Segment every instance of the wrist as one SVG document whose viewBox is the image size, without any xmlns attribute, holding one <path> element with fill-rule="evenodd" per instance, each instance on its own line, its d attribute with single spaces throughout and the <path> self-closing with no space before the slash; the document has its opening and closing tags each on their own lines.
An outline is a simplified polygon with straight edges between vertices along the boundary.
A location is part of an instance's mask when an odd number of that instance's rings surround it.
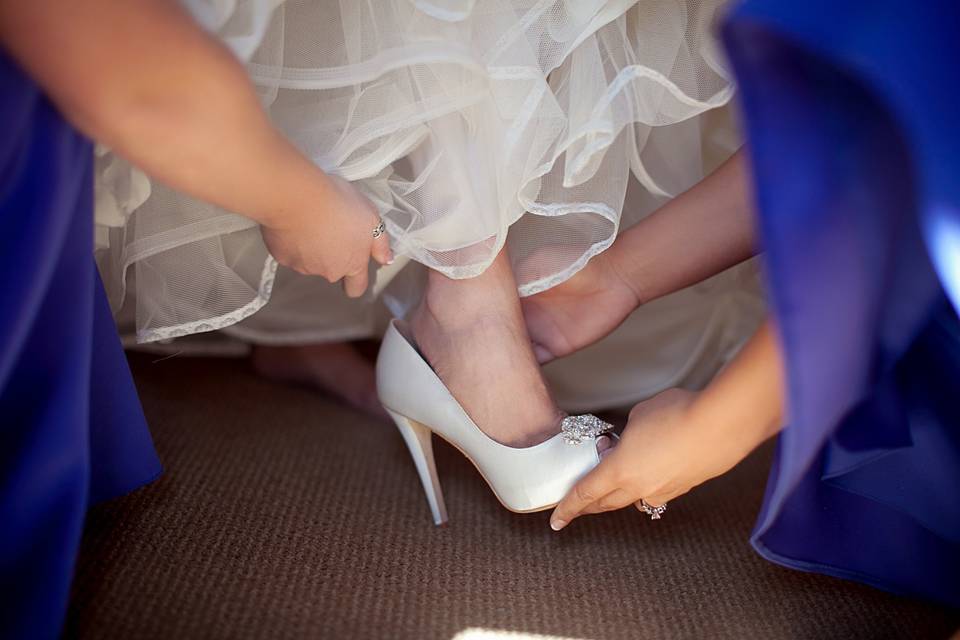
<svg viewBox="0 0 960 640">
<path fill-rule="evenodd" d="M 328 215 L 328 207 L 336 192 L 331 177 L 305 160 L 296 170 L 286 173 L 286 179 L 277 182 L 271 198 L 267 200 L 268 206 L 258 213 L 256 219 L 263 225 L 273 229 L 285 231 L 304 228 L 305 224 L 310 221 L 314 223 Z"/>
<path fill-rule="evenodd" d="M 618 239 L 607 251 L 599 255 L 603 256 L 612 281 L 613 285 L 626 293 L 632 300 L 635 308 L 647 303 L 652 299 L 646 283 L 648 282 L 646 270 L 641 262 L 634 258 L 626 242 L 622 242 Z"/>
<path fill-rule="evenodd" d="M 711 461 L 708 472 L 710 477 L 716 477 L 730 470 L 777 431 L 769 429 L 769 423 L 757 414 L 743 415 L 738 412 L 732 412 L 726 407 L 717 405 L 714 401 L 714 394 L 708 389 L 698 393 L 686 409 L 683 423 L 687 425 L 696 436 L 696 441 L 703 452 L 704 458 Z"/>
</svg>

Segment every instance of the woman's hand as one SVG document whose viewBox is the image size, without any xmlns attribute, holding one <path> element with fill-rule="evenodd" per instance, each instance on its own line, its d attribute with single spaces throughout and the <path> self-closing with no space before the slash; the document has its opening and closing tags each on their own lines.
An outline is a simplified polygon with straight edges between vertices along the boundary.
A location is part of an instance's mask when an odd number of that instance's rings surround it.
<svg viewBox="0 0 960 640">
<path fill-rule="evenodd" d="M 670 389 L 634 407 L 618 445 L 604 454 L 600 464 L 576 484 L 551 515 L 551 528 L 559 530 L 581 515 L 619 509 L 632 504 L 642 510 L 641 500 L 652 506 L 659 506 L 685 493 L 694 487 L 731 469 L 762 442 L 779 431 L 782 424 L 783 398 L 782 362 L 770 322 L 761 327 L 736 358 L 701 392 Z"/>
<path fill-rule="evenodd" d="M 622 233 L 609 249 L 591 259 L 581 271 L 562 284 L 521 300 L 525 318 L 538 360 L 542 363 L 572 353 L 601 339 L 618 327 L 638 306 L 701 281 L 749 258 L 754 252 L 754 231 L 747 186 L 746 164 L 742 152 L 737 152 L 711 175 Z M 542 258 L 535 253 L 530 260 Z"/>
<path fill-rule="evenodd" d="M 368 285 L 368 265 L 371 257 L 382 265 L 393 261 L 387 234 L 374 238 L 374 230 L 381 222 L 375 206 L 347 181 L 335 176 L 326 176 L 329 183 L 325 198 L 291 215 L 284 215 L 277 226 L 262 226 L 262 234 L 267 247 L 278 262 L 302 274 L 321 276 L 332 282 L 344 279 L 344 291 L 351 297 L 362 296 Z"/>
<path fill-rule="evenodd" d="M 526 325 L 538 362 L 544 364 L 556 358 L 566 356 L 599 340 L 615 330 L 640 304 L 639 296 L 617 270 L 610 258 L 610 252 L 604 252 L 591 259 L 583 269 L 566 281 L 542 292 L 520 299 Z"/>
<path fill-rule="evenodd" d="M 606 454 L 594 470 L 577 483 L 552 514 L 550 523 L 553 530 L 559 530 L 579 516 L 618 509 L 631 505 L 641 508 L 641 499 L 654 506 L 659 506 L 685 493 L 695 486 L 727 470 L 739 461 L 717 459 L 698 436 L 698 430 L 688 413 L 698 394 L 679 389 L 670 389 L 634 407 L 618 444 Z"/>
<path fill-rule="evenodd" d="M 0 1 L 0 42 L 45 90 L 69 121 L 89 137 L 100 141 L 165 185 L 260 223 L 266 245 L 279 262 L 303 273 L 320 275 L 332 281 L 343 279 L 348 296 L 361 296 L 366 288 L 369 257 L 385 264 L 391 259 L 387 236 L 372 237 L 380 221 L 374 206 L 347 182 L 323 173 L 270 123 L 243 66 L 228 49 L 200 27 L 178 3 L 161 0 L 96 0 L 65 4 L 56 0 Z"/>
</svg>

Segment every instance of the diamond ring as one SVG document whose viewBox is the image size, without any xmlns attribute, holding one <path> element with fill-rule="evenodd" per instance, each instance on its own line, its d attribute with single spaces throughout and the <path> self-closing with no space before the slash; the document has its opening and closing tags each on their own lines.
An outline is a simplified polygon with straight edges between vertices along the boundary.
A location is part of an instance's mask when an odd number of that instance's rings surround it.
<svg viewBox="0 0 960 640">
<path fill-rule="evenodd" d="M 373 238 L 375 239 L 380 237 L 385 231 L 385 224 L 382 219 L 373 231 Z"/>
<path fill-rule="evenodd" d="M 652 506 L 643 499 L 640 499 L 640 507 L 642 511 L 650 516 L 652 520 L 661 519 L 662 514 L 667 510 L 667 503 L 657 506 Z"/>
</svg>

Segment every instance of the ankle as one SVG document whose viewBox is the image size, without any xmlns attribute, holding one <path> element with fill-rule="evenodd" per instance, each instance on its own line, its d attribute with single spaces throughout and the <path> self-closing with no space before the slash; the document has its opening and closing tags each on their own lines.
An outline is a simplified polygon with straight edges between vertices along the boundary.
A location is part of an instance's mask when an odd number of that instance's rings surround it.
<svg viewBox="0 0 960 640">
<path fill-rule="evenodd" d="M 481 320 L 495 318 L 502 324 L 505 319 L 514 319 L 519 325 L 522 321 L 519 302 L 513 288 L 509 292 L 512 296 L 503 294 L 499 286 L 489 286 L 490 282 L 481 282 L 482 275 L 470 280 L 452 280 L 436 272 L 431 272 L 426 290 L 412 317 L 413 323 L 427 321 L 436 328 L 452 330 L 473 327 Z"/>
</svg>

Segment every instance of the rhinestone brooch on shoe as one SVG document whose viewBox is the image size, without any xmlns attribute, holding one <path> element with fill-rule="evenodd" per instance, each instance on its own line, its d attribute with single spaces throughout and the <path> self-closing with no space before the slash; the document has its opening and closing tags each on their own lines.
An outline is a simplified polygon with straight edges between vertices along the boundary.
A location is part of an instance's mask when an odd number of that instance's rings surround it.
<svg viewBox="0 0 960 640">
<path fill-rule="evenodd" d="M 574 445 L 580 445 L 586 438 L 595 439 L 601 435 L 609 432 L 613 430 L 613 425 L 602 420 L 591 414 L 568 416 L 563 419 L 561 424 L 561 428 L 564 440 L 567 444 Z"/>
</svg>

